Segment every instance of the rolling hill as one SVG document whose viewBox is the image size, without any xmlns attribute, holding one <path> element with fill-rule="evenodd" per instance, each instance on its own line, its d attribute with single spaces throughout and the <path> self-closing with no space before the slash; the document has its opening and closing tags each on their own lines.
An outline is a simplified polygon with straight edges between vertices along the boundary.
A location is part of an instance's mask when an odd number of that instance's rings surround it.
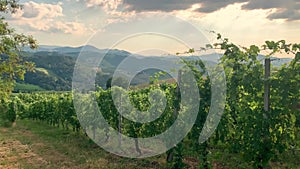
<svg viewBox="0 0 300 169">
<path fill-rule="evenodd" d="M 114 49 L 113 50 L 101 49 L 91 46 L 69 47 L 47 46 L 40 46 L 39 49 L 35 50 L 24 48 L 24 52 L 22 53 L 24 60 L 34 62 L 36 67 L 34 72 L 26 72 L 25 81 L 17 80 L 18 85 L 16 87 L 15 91 L 28 91 L 43 90 L 66 91 L 71 90 L 72 86 L 72 80 L 74 67 L 80 55 L 81 61 L 80 65 L 89 69 L 91 65 L 95 64 L 95 59 L 99 61 L 101 59 L 100 65 L 94 67 L 97 69 L 96 81 L 96 85 L 105 88 L 108 80 L 112 77 L 117 67 L 121 76 L 129 76 L 134 73 L 135 75 L 130 84 L 135 85 L 149 83 L 149 77 L 160 71 L 155 67 L 162 67 L 166 70 L 174 69 L 175 62 L 178 61 L 178 56 L 157 56 L 147 57 L 139 55 L 134 55 L 126 51 Z M 212 54 L 200 56 L 201 59 L 208 62 L 217 62 L 221 56 L 220 54 Z M 272 62 L 272 65 L 276 66 L 280 66 L 291 61 L 288 57 L 284 59 L 277 59 Z M 150 68 L 148 69 L 136 72 L 136 67 L 142 67 L 142 66 Z M 161 76 L 161 80 L 173 78 L 168 74 Z M 190 59 L 195 59 L 199 57 L 187 57 Z M 265 56 L 259 56 L 262 61 Z"/>
</svg>

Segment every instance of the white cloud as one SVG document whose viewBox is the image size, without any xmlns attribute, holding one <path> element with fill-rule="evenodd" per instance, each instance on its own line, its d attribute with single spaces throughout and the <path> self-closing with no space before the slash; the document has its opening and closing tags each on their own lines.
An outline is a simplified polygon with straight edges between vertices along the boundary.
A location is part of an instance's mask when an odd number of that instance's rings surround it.
<svg viewBox="0 0 300 169">
<path fill-rule="evenodd" d="M 31 31 L 41 31 L 45 32 L 56 33 L 61 32 L 59 33 L 74 34 L 84 34 L 87 29 L 84 24 L 72 21 L 64 22 L 63 19 L 64 15 L 62 5 L 64 4 L 60 2 L 56 4 L 41 3 L 37 3 L 32 1 L 30 1 L 23 4 L 23 9 L 13 14 L 8 18 L 10 23 L 28 28 Z"/>
<path fill-rule="evenodd" d="M 179 17 L 187 20 L 193 23 L 197 27 L 203 31 L 208 37 L 210 41 L 214 41 L 216 38 L 207 32 L 211 31 L 215 31 L 222 34 L 225 37 L 229 37 L 230 40 L 241 45 L 246 46 L 253 44 L 253 43 L 259 45 L 263 44 L 265 40 L 278 40 L 285 39 L 289 41 L 296 42 L 295 39 L 299 38 L 299 28 L 300 22 L 286 22 L 284 18 L 280 19 L 269 20 L 266 16 L 273 13 L 275 9 L 264 9 L 246 10 L 242 10 L 244 3 L 239 3 L 241 4 L 230 5 L 218 11 L 204 15 L 190 10 L 180 11 L 174 11 L 173 14 Z M 291 25 L 295 25 L 292 28 Z"/>
<path fill-rule="evenodd" d="M 23 10 L 20 10 L 16 13 L 12 15 L 12 19 L 26 19 L 35 20 L 42 19 L 53 18 L 63 16 L 63 12 L 62 3 L 55 4 L 39 3 L 38 3 L 31 1 L 28 2 L 23 4 Z"/>
<path fill-rule="evenodd" d="M 113 10 L 117 10 L 120 5 L 123 4 L 123 0 L 86 0 L 86 3 L 87 7 L 100 6 L 102 6 L 104 10 L 109 11 Z"/>
<path fill-rule="evenodd" d="M 56 22 L 53 26 L 54 28 L 60 32 L 62 32 L 68 34 L 81 34 L 86 32 L 87 30 L 85 26 L 84 25 L 84 24 L 76 22 Z"/>
</svg>

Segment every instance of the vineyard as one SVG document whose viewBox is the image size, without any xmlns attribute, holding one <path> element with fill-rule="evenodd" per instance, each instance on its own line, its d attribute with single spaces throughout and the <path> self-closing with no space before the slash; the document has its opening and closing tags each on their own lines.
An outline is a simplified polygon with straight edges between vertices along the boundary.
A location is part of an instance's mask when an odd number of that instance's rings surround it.
<svg viewBox="0 0 300 169">
<path fill-rule="evenodd" d="M 300 43 L 290 43 L 284 40 L 274 41 L 265 41 L 261 46 L 251 45 L 246 47 L 235 44 L 214 31 L 206 29 L 220 29 L 240 43 L 247 44 L 262 42 L 263 38 L 279 39 L 283 37 L 293 41 L 299 41 L 300 7 L 299 0 L 281 2 L 277 1 L 168 1 L 98 1 L 92 0 L 78 1 L 36 1 L 0 0 L 0 169 L 34 168 L 109 169 L 229 169 L 233 168 L 274 169 L 300 169 Z M 213 41 L 206 32 L 217 36 Z"/>
<path fill-rule="evenodd" d="M 222 147 L 227 151 L 241 156 L 245 164 L 254 168 L 264 168 L 269 166 L 271 161 L 275 161 L 284 153 L 288 151 L 299 152 L 300 104 L 300 44 L 288 45 L 284 41 L 274 42 L 266 42 L 265 48 L 271 51 L 270 55 L 282 51 L 294 53 L 295 57 L 292 62 L 279 68 L 272 68 L 270 79 L 264 79 L 264 65 L 256 58 L 261 50 L 255 46 L 248 48 L 241 48 L 230 43 L 225 39 L 219 44 L 214 45 L 225 51 L 220 64 L 224 67 L 226 75 L 227 90 L 225 110 L 217 129 L 209 139 L 203 143 L 199 144 L 199 137 L 211 105 L 211 82 L 209 77 L 203 78 L 205 71 L 203 61 L 185 61 L 186 66 L 193 69 L 193 73 L 197 80 L 197 84 L 201 98 L 195 123 L 185 138 L 166 153 L 166 162 L 173 168 L 183 168 L 187 166 L 183 159 L 194 157 L 198 162 L 199 168 L 211 168 L 212 156 L 211 152 L 214 147 Z M 72 130 L 78 133 L 92 132 L 87 134 L 94 140 L 100 140 L 104 143 L 109 143 L 112 131 L 117 131 L 129 137 L 140 138 L 146 138 L 155 136 L 167 130 L 181 114 L 188 116 L 194 107 L 180 107 L 182 93 L 178 89 L 178 85 L 174 83 L 163 83 L 161 84 L 152 84 L 147 87 L 128 91 L 120 87 L 115 87 L 105 90 L 100 88 L 96 91 L 81 95 L 81 97 L 93 96 L 97 102 L 97 106 L 110 127 L 108 127 L 101 122 L 97 115 L 89 112 L 96 105 L 89 104 L 90 99 L 85 99 L 80 103 L 81 111 L 76 113 L 73 98 L 73 92 L 52 93 L 13 94 L 9 100 L 2 101 L 6 111 L 5 118 L 12 122 L 18 119 L 29 119 L 35 121 L 42 121 L 65 130 Z M 136 123 L 121 116 L 119 107 L 115 104 L 127 105 L 132 104 L 136 109 L 126 109 L 127 115 L 134 118 L 139 113 L 147 112 L 162 114 L 159 118 L 151 122 L 145 123 Z M 270 104 L 268 112 L 264 108 L 264 83 L 270 84 Z M 141 155 L 149 150 L 142 148 L 136 139 L 134 153 Z M 160 98 L 165 95 L 166 100 L 155 101 L 148 99 L 150 95 Z M 122 98 L 128 96 L 131 102 L 122 102 Z M 165 103 L 165 110 L 155 109 Z M 105 138 L 99 138 L 97 133 L 105 133 Z M 122 145 L 122 137 L 118 143 Z M 150 114 L 144 114 L 145 119 Z M 201 71 L 195 67 L 202 67 Z"/>
</svg>

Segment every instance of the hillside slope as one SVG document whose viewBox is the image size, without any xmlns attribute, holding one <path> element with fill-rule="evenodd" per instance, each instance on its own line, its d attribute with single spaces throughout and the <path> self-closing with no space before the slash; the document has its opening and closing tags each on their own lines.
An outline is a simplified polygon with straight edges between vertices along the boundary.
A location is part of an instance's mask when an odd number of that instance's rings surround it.
<svg viewBox="0 0 300 169">
<path fill-rule="evenodd" d="M 92 46 L 68 47 L 46 46 L 41 46 L 38 50 L 34 51 L 29 49 L 25 49 L 23 54 L 24 60 L 34 62 L 36 66 L 35 71 L 26 73 L 24 81 L 17 80 L 17 82 L 22 85 L 18 85 L 15 91 L 22 91 L 32 88 L 36 90 L 70 91 L 72 87 L 72 80 L 74 68 L 78 56 L 85 59 L 82 64 L 88 69 L 90 68 L 90 64 L 93 63 L 95 58 L 101 58 L 101 63 L 97 68 L 96 85 L 105 88 L 108 80 L 112 77 L 115 71 L 125 58 L 130 57 L 130 62 L 127 62 L 123 71 L 124 75 L 127 73 L 126 70 L 139 65 L 139 61 L 143 60 L 144 63 L 165 67 L 171 70 L 175 62 L 177 56 L 158 56 L 146 57 L 138 55 L 133 55 L 129 52 L 115 49 L 111 50 L 101 50 Z M 145 84 L 149 84 L 149 77 L 160 71 L 156 69 L 147 69 L 140 72 L 136 72 L 137 74 L 131 82 L 131 85 Z M 200 58 L 208 62 L 218 62 L 218 59 L 222 56 L 219 54 L 203 55 Z M 291 58 L 279 59 L 273 58 L 272 65 L 275 66 L 280 66 L 291 61 Z M 172 78 L 168 74 L 161 77 L 162 80 Z M 257 58 L 263 61 L 264 57 L 261 55 Z M 187 58 L 194 59 L 199 57 L 189 57 Z M 31 87 L 25 87 L 28 83 Z M 23 85 L 22 89 L 18 87 Z"/>
</svg>

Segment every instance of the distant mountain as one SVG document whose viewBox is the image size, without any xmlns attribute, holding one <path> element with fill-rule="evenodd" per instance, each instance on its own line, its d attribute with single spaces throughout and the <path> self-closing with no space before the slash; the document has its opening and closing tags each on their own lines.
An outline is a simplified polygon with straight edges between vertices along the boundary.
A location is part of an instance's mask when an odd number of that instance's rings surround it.
<svg viewBox="0 0 300 169">
<path fill-rule="evenodd" d="M 37 52 L 47 51 L 48 52 L 54 51 L 52 50 L 59 47 L 60 46 L 51 46 L 45 45 L 41 45 L 37 48 L 39 49 L 34 49 L 34 50 L 30 48 L 27 46 L 22 49 L 22 51 L 34 53 Z"/>
<path fill-rule="evenodd" d="M 124 55 L 125 54 L 131 54 L 128 52 L 123 50 L 113 49 L 99 49 L 91 45 L 88 45 L 76 47 L 72 47 L 66 46 L 64 47 L 58 46 L 40 45 L 37 49 L 33 50 L 28 47 L 24 47 L 23 50 L 23 51 L 32 53 L 41 52 L 57 52 L 61 54 L 76 53 L 84 52 L 97 53 L 102 53 L 102 54 L 110 52 L 112 53 L 116 53 Z"/>
<path fill-rule="evenodd" d="M 80 53 L 81 51 L 96 52 L 103 52 L 103 50 L 101 50 L 93 46 L 89 45 L 76 47 L 72 47 L 66 46 L 67 47 L 56 46 L 40 45 L 37 49 L 33 50 L 28 47 L 24 47 L 22 51 L 34 53 L 39 52 L 50 52 L 67 53 Z"/>
<path fill-rule="evenodd" d="M 292 60 L 292 58 L 283 58 L 271 57 L 272 63 L 271 65 L 274 67 L 279 67 L 285 64 L 287 64 L 291 62 Z M 201 60 L 211 62 L 218 63 L 219 61 L 219 60 L 222 56 L 222 54 L 220 54 L 214 53 L 216 54 L 211 54 L 199 56 L 198 58 L 203 59 Z M 263 64 L 264 64 L 264 59 L 267 57 L 263 55 L 258 55 L 257 59 Z"/>
<path fill-rule="evenodd" d="M 60 53 L 66 54 L 67 53 L 80 53 L 82 51 L 93 52 L 97 52 L 95 53 L 99 52 L 100 53 L 104 51 L 102 50 L 101 50 L 93 46 L 87 45 L 86 46 L 74 47 L 58 47 L 53 49 L 53 51 Z"/>
<path fill-rule="evenodd" d="M 155 67 L 162 67 L 166 70 L 172 70 L 175 68 L 178 61 L 178 56 L 144 56 L 132 54 L 126 51 L 114 49 L 110 50 L 106 49 L 99 49 L 93 46 L 89 46 L 71 47 L 45 46 L 40 46 L 38 50 L 24 49 L 23 55 L 25 60 L 34 62 L 36 66 L 35 72 L 28 72 L 25 76 L 25 81 L 18 81 L 19 83 L 33 85 L 40 90 L 71 90 L 72 80 L 74 67 L 79 55 L 80 57 L 82 66 L 86 68 L 87 70 L 91 68 L 91 65 L 96 64 L 95 60 L 101 59 L 100 65 L 92 66 L 97 69 L 96 84 L 101 87 L 105 88 L 108 80 L 116 72 L 117 67 L 122 76 L 130 76 L 133 72 L 135 76 L 131 82 L 132 85 L 149 83 L 149 76 L 154 76 L 154 74 L 160 71 Z M 222 55 L 215 53 L 197 57 L 195 56 L 183 56 L 184 58 L 194 60 L 199 58 L 210 64 L 219 62 Z M 280 59 L 273 57 L 272 65 L 276 67 L 290 62 L 293 59 L 287 58 Z M 135 72 L 137 67 L 150 68 L 139 72 Z M 167 74 L 161 77 L 162 80 L 172 78 Z M 264 56 L 261 55 L 257 58 L 263 62 Z M 88 76 L 83 73 L 82 76 Z M 25 85 L 17 85 L 21 87 Z M 28 88 L 33 88 L 32 86 Z"/>
</svg>

